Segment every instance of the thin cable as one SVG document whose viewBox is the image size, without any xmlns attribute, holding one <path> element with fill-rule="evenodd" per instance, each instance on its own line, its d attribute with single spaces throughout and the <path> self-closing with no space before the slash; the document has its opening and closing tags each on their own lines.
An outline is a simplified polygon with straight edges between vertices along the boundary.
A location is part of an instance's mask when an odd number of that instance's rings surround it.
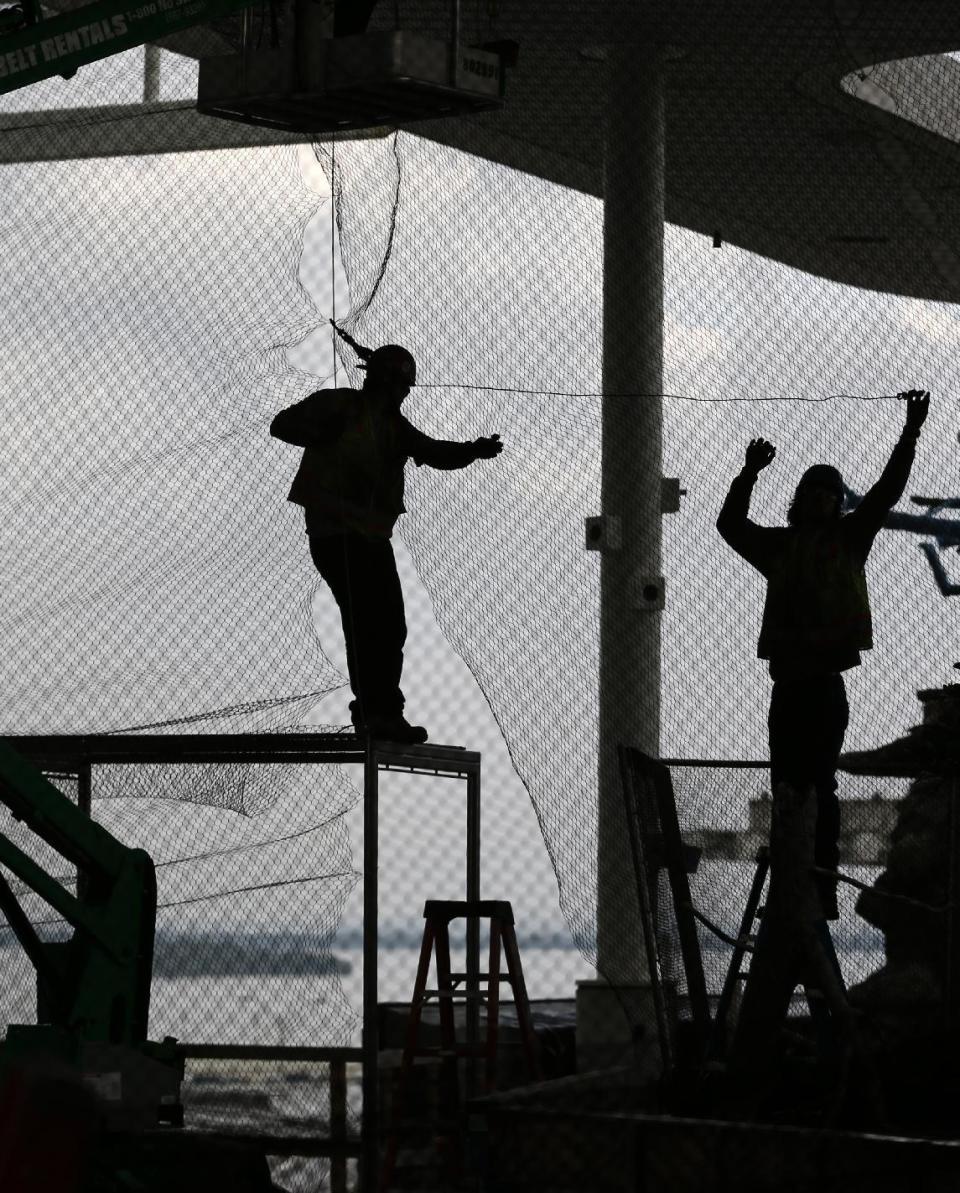
<svg viewBox="0 0 960 1193">
<path fill-rule="evenodd" d="M 809 868 L 814 873 L 837 880 L 869 894 L 885 900 L 897 902 L 932 913 L 939 914 L 945 913 L 953 909 L 954 904 L 950 902 L 937 905 L 895 892 L 882 890 L 853 878 L 841 871 L 835 871 L 828 868 L 815 865 Z"/>
<path fill-rule="evenodd" d="M 274 882 L 236 888 L 214 894 L 198 896 L 190 899 L 156 904 L 158 909 L 182 906 L 230 896 L 239 893 L 251 892 L 337 878 L 357 878 L 361 876 L 361 872 L 352 870 L 341 872 L 333 872 L 293 879 L 279 880 Z"/>
<path fill-rule="evenodd" d="M 206 720 L 218 720 L 232 716 L 245 715 L 251 712 L 267 710 L 308 699 L 320 698 L 328 695 L 335 689 L 314 691 L 284 697 L 266 698 L 220 709 L 162 721 L 104 731 L 102 736 L 131 734 L 150 729 L 154 729 L 177 725 L 197 723 Z"/>
<path fill-rule="evenodd" d="M 331 330 L 334 360 L 334 388 L 337 389 L 337 372 L 338 336 L 345 336 L 336 326 L 336 265 L 335 242 L 336 216 L 336 171 L 335 158 L 336 138 L 331 144 L 331 257 L 333 276 L 333 292 Z M 341 534 L 344 554 L 344 576 L 347 589 L 347 596 L 350 613 L 343 618 L 344 632 L 352 637 L 353 621 L 353 604 L 351 574 L 347 538 Z M 358 705 L 357 693 L 353 692 L 351 683 L 351 691 L 354 698 L 351 710 L 351 717 L 355 729 L 364 716 L 363 711 Z M 385 261 L 381 271 L 381 278 L 385 267 Z"/>
<path fill-rule="evenodd" d="M 337 280 L 335 244 L 336 218 L 336 164 L 335 160 L 336 142 L 335 137 L 331 144 L 331 176 L 330 181 L 331 197 L 331 258 L 332 280 L 332 305 L 331 332 L 333 352 L 333 366 L 334 388 L 337 388 L 337 339 L 335 326 L 336 318 L 336 284 Z"/>
<path fill-rule="evenodd" d="M 157 903 L 157 910 L 197 903 L 230 896 L 239 893 L 247 893 L 274 888 L 339 878 L 357 878 L 362 876 L 361 872 L 353 870 L 329 873 L 235 888 L 228 890 L 178 901 Z M 56 917 L 48 919 L 30 920 L 32 926 L 48 926 L 70 923 L 65 917 Z M 14 931 L 8 923 L 0 926 L 0 931 Z"/>
<path fill-rule="evenodd" d="M 347 814 L 352 809 L 346 809 L 331 815 L 325 820 L 308 828 L 288 835 L 210 851 L 195 855 L 190 855 L 153 862 L 155 869 L 201 860 L 210 860 L 214 858 L 261 849 L 273 844 L 284 843 L 310 835 L 327 827 Z M 59 882 L 66 884 L 75 881 L 75 875 L 71 873 L 56 873 L 49 875 Z M 11 886 L 15 893 L 36 893 L 27 883 Z M 46 923 L 55 921 L 30 921 L 34 923 Z"/>
<path fill-rule="evenodd" d="M 375 351 L 360 344 L 347 332 L 336 324 L 335 320 L 331 319 L 330 322 L 334 329 L 337 336 L 349 345 L 354 351 L 358 357 L 366 363 L 355 366 L 359 369 L 365 369 Z"/>
<path fill-rule="evenodd" d="M 627 397 L 656 397 L 708 403 L 750 402 L 794 402 L 798 401 L 819 403 L 836 400 L 880 401 L 900 400 L 897 395 L 877 395 L 873 396 L 841 394 L 818 397 L 804 397 L 794 396 L 781 398 L 758 396 L 753 397 L 703 398 L 685 394 L 657 393 L 646 393 L 635 391 L 604 393 L 600 391 L 549 391 L 490 385 L 477 385 L 466 383 L 418 383 L 416 388 L 429 389 L 459 389 L 540 396 L 582 398 Z"/>
<path fill-rule="evenodd" d="M 199 854 L 170 859 L 154 863 L 155 869 L 200 860 L 205 860 L 260 849 L 273 844 L 287 842 L 307 836 L 327 827 L 347 814 L 350 809 L 346 809 L 341 812 L 335 813 L 323 821 L 308 828 L 288 835 L 207 852 Z"/>
<path fill-rule="evenodd" d="M 399 129 L 393 135 L 392 147 L 396 168 L 396 185 L 388 232 L 387 244 L 378 274 L 367 297 L 357 310 L 354 321 L 355 327 L 367 311 L 375 298 L 383 279 L 392 254 L 395 239 L 401 190 L 402 174 L 398 145 Z"/>
</svg>

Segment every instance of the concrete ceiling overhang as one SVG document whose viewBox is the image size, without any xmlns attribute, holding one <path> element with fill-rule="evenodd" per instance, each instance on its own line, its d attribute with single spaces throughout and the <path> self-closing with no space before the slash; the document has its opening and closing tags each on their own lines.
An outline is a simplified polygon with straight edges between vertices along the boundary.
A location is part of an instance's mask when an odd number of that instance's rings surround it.
<svg viewBox="0 0 960 1193">
<path fill-rule="evenodd" d="M 600 198 L 603 184 L 603 124 L 609 69 L 603 48 L 633 25 L 638 40 L 666 44 L 666 217 L 670 222 L 833 281 L 922 299 L 960 300 L 960 144 L 959 146 L 960 64 L 941 55 L 960 48 L 960 5 L 942 0 L 907 3 L 891 0 L 838 0 L 813 6 L 786 0 L 728 3 L 629 4 L 546 0 L 537 5 L 500 0 L 496 36 L 520 42 L 520 63 L 509 73 L 505 110 L 452 120 L 416 123 L 406 131 Z M 169 151 L 303 140 L 295 135 L 229 125 L 175 104 L 111 109 L 106 123 L 93 111 L 0 115 L 0 161 L 34 159 L 38 156 L 69 157 Z M 888 110 L 855 95 L 848 81 L 860 72 L 873 81 L 895 59 L 898 93 Z M 403 0 L 404 25 L 443 34 L 449 18 L 445 0 Z M 209 53 L 210 30 L 177 34 L 177 53 Z M 486 26 L 472 27 L 464 4 L 464 38 L 483 41 Z M 69 136 L 49 127 L 68 122 Z M 935 64 L 937 87 L 928 83 Z"/>
</svg>

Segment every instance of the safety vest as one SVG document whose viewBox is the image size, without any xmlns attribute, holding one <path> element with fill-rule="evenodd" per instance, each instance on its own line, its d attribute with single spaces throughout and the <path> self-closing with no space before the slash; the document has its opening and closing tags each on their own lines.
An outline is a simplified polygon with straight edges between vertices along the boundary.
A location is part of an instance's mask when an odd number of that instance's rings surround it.
<svg viewBox="0 0 960 1193">
<path fill-rule="evenodd" d="M 759 657 L 768 659 L 775 656 L 839 656 L 872 648 L 872 621 L 864 569 L 852 555 L 839 525 L 793 531 L 784 536 L 783 547 L 767 564 L 768 585 L 757 652 Z"/>
</svg>

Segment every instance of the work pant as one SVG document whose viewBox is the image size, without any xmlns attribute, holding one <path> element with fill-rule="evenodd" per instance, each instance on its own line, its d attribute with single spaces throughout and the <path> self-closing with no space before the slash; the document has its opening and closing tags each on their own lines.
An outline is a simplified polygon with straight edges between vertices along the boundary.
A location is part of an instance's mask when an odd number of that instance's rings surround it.
<svg viewBox="0 0 960 1193">
<path fill-rule="evenodd" d="M 775 799 L 777 785 L 785 781 L 795 788 L 813 784 L 818 799 L 814 856 L 816 865 L 836 871 L 839 863 L 840 810 L 837 795 L 836 771 L 848 722 L 849 712 L 844 683 L 841 673 L 774 680 L 768 720 L 771 781 L 771 790 Z M 836 919 L 836 882 L 818 875 L 817 886 L 828 919 Z"/>
<path fill-rule="evenodd" d="M 309 536 L 311 556 L 320 574 L 333 593 L 341 613 L 350 682 L 355 699 L 350 706 L 353 724 L 361 724 L 372 718 L 394 717 L 402 713 L 405 701 L 400 686 L 403 663 L 403 648 L 407 632 L 402 591 L 391 541 L 387 538 L 346 533 Z"/>
<path fill-rule="evenodd" d="M 786 782 L 798 792 L 812 784 L 817 802 L 813 852 L 814 863 L 836 872 L 839 861 L 839 806 L 835 774 L 848 721 L 848 704 L 841 674 L 775 680 L 768 719 L 772 791 L 776 800 L 778 783 Z M 778 917 L 771 916 L 777 873 L 771 873 L 768 913 L 761 921 L 740 1010 L 732 1057 L 733 1068 L 754 1082 L 756 1095 L 775 1070 L 780 1030 L 785 1022 L 793 992 L 799 985 L 820 987 L 821 981 L 809 951 L 809 939 L 802 941 L 784 915 L 782 890 Z M 836 918 L 836 881 L 818 876 L 814 880 L 825 915 L 814 927 L 821 951 L 842 985 L 842 978 L 826 920 Z M 822 1002 L 814 1000 L 809 1007 L 821 1057 L 827 1059 L 837 1056 L 837 1026 Z"/>
</svg>

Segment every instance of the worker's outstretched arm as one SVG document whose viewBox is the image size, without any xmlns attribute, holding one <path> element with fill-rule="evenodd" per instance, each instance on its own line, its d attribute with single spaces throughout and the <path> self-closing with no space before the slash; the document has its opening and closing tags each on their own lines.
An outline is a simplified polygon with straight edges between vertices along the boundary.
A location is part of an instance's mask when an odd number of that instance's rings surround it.
<svg viewBox="0 0 960 1193">
<path fill-rule="evenodd" d="M 445 441 L 430 438 L 411 426 L 410 431 L 409 454 L 418 466 L 424 464 L 437 469 L 452 470 L 463 468 L 477 460 L 493 458 L 501 452 L 503 447 L 498 434 L 468 442 Z"/>
<path fill-rule="evenodd" d="M 317 391 L 297 403 L 279 412 L 270 425 L 270 435 L 283 441 L 301 447 L 325 447 L 339 437 L 344 427 L 344 417 L 336 408 L 329 391 Z"/>
<path fill-rule="evenodd" d="M 930 393 L 912 389 L 896 396 L 907 401 L 906 425 L 880 477 L 865 495 L 857 507 L 847 518 L 863 550 L 864 559 L 887 514 L 903 495 L 915 457 L 916 443 L 928 411 Z"/>
<path fill-rule="evenodd" d="M 749 505 L 752 491 L 761 470 L 771 462 L 775 454 L 773 445 L 762 439 L 754 439 L 748 445 L 744 467 L 732 483 L 716 523 L 720 535 L 734 550 L 754 566 L 763 572 L 767 555 L 767 541 L 771 533 L 778 533 L 770 528 L 760 526 L 749 519 Z"/>
</svg>

